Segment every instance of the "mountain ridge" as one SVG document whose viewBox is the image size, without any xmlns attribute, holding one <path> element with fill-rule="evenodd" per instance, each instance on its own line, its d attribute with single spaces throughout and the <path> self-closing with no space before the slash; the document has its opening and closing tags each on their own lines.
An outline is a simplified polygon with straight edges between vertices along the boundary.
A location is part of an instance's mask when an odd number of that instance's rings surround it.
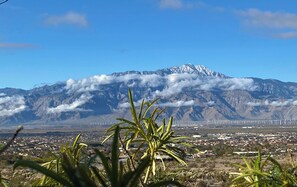
<svg viewBox="0 0 297 187">
<path fill-rule="evenodd" d="M 297 112 L 297 83 L 289 82 L 287 83 L 272 79 L 248 78 L 238 78 L 230 77 L 219 72 L 213 71 L 202 65 L 185 64 L 180 66 L 175 66 L 154 71 L 130 71 L 108 74 L 110 75 L 97 75 L 77 80 L 69 79 L 66 81 L 51 85 L 46 85 L 28 90 L 9 88 L 0 89 L 0 124 L 4 125 L 41 122 L 47 123 L 71 120 L 90 119 L 96 115 L 102 120 L 110 121 L 114 117 L 129 116 L 129 107 L 127 95 L 128 89 L 132 89 L 136 106 L 140 103 L 142 98 L 150 100 L 160 97 L 158 105 L 161 107 L 168 107 L 164 117 L 173 116 L 176 120 L 183 121 L 227 120 L 291 119 L 295 119 L 295 112 Z"/>
<path fill-rule="evenodd" d="M 213 71 L 202 65 L 184 64 L 185 65 L 177 66 L 173 66 L 169 68 L 157 69 L 159 70 L 153 71 L 130 71 L 114 73 L 110 74 L 116 76 L 128 74 L 143 74 L 141 75 L 154 74 L 164 75 L 173 74 L 178 74 L 182 73 L 195 74 L 202 76 L 208 76 L 225 77 L 229 77 L 221 73 Z"/>
</svg>

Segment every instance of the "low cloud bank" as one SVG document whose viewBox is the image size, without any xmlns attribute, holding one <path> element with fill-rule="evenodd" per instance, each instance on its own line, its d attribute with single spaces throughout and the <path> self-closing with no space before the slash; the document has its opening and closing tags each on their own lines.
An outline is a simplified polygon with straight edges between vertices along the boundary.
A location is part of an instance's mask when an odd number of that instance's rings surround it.
<svg viewBox="0 0 297 187">
<path fill-rule="evenodd" d="M 266 100 L 263 102 L 248 102 L 247 105 L 252 106 L 273 106 L 277 107 L 286 106 L 292 105 L 296 106 L 297 104 L 297 100 L 289 99 L 290 100 L 276 101 L 270 101 Z"/>
<path fill-rule="evenodd" d="M 84 104 L 90 100 L 93 97 L 88 94 L 83 94 L 77 99 L 73 102 L 69 104 L 62 104 L 55 107 L 49 108 L 47 109 L 47 113 L 57 113 L 73 111 L 84 111 L 84 109 L 78 108 L 80 106 Z"/>
<path fill-rule="evenodd" d="M 70 92 L 87 92 L 91 91 L 100 90 L 100 86 L 116 83 L 123 83 L 130 87 L 148 87 L 155 88 L 160 86 L 165 87 L 161 90 L 157 90 L 151 93 L 153 97 L 168 97 L 175 94 L 180 93 L 185 88 L 193 88 L 199 90 L 211 90 L 215 89 L 228 90 L 236 90 L 236 89 L 252 91 L 256 89 L 253 79 L 243 78 L 220 78 L 216 77 L 206 78 L 202 78 L 194 74 L 186 74 L 171 74 L 163 76 L 155 74 L 128 74 L 116 76 L 114 75 L 98 75 L 91 77 L 78 80 L 69 79 L 66 83 L 66 89 Z"/>
<path fill-rule="evenodd" d="M 20 96 L 5 96 L 5 94 L 1 94 L 0 101 L 0 117 L 9 116 L 11 116 L 17 113 L 19 113 L 25 110 L 26 108 L 25 101 L 24 97 Z"/>
<path fill-rule="evenodd" d="M 176 81 L 168 82 L 167 86 L 162 90 L 161 91 L 157 90 L 155 93 L 156 98 L 157 97 L 168 97 L 175 94 L 180 93 L 185 88 L 191 87 L 197 90 L 202 90 L 209 91 L 214 89 L 218 89 L 226 91 L 237 90 L 245 90 L 252 91 L 256 89 L 257 88 L 254 83 L 253 79 L 239 78 L 229 78 L 225 79 L 217 78 L 213 78 L 204 80 L 200 79 L 192 78 L 194 79 L 188 78 L 184 79 L 181 79 Z"/>
<path fill-rule="evenodd" d="M 168 102 L 159 104 L 159 106 L 164 107 L 176 107 L 189 106 L 193 106 L 195 102 L 194 101 L 194 100 L 185 101 L 181 100 L 180 101 L 172 102 Z"/>
<path fill-rule="evenodd" d="M 82 92 L 98 90 L 100 86 L 105 85 L 116 83 L 120 83 L 122 82 L 132 87 L 137 84 L 137 85 L 141 86 L 156 87 L 161 85 L 163 83 L 159 81 L 162 80 L 162 76 L 155 74 L 146 75 L 134 74 L 127 74 L 125 75 L 116 76 L 110 75 L 98 75 L 78 80 L 69 79 L 66 83 L 66 89 L 70 91 Z"/>
<path fill-rule="evenodd" d="M 181 100 L 177 101 L 171 102 L 161 103 L 156 104 L 156 106 L 165 107 L 176 107 L 189 106 L 193 106 L 195 104 L 194 100 L 185 101 Z M 119 104 L 118 108 L 128 108 L 130 107 L 130 103 L 127 102 Z M 134 105 L 137 107 L 141 105 L 142 100 L 138 100 L 140 101 L 134 102 Z"/>
</svg>

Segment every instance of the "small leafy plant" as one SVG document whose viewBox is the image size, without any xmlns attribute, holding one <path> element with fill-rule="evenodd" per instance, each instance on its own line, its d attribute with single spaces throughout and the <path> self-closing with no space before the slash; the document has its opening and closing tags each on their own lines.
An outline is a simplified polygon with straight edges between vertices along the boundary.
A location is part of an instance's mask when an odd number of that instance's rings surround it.
<svg viewBox="0 0 297 187">
<path fill-rule="evenodd" d="M 259 187 L 279 187 L 277 186 L 292 187 L 297 186 L 297 179 L 295 173 L 296 167 L 293 162 L 291 162 L 292 166 L 288 168 L 284 168 L 279 162 L 270 156 L 265 159 L 262 158 L 260 150 L 256 159 L 249 159 L 243 158 L 245 165 L 237 165 L 239 169 L 239 172 L 233 172 L 229 174 L 236 176 L 235 177 L 232 182 L 232 186 L 240 186 L 244 187 L 246 186 Z"/>
</svg>

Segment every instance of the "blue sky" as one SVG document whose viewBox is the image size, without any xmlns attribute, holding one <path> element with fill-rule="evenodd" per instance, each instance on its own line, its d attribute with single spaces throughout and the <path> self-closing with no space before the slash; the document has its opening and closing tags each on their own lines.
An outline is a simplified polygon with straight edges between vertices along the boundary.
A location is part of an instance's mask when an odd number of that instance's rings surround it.
<svg viewBox="0 0 297 187">
<path fill-rule="evenodd" d="M 0 87 L 14 87 L 28 89 L 43 83 L 51 84 L 60 81 L 64 81 L 70 78 L 77 79 L 99 74 L 108 74 L 114 72 L 133 70 L 154 70 L 188 63 L 205 65 L 211 69 L 235 77 L 249 77 L 272 78 L 287 81 L 297 82 L 297 62 L 297 1 L 286 1 L 250 0 L 246 1 L 230 0 L 210 0 L 206 1 L 190 0 L 131 0 L 127 1 L 115 0 L 101 1 L 95 0 L 77 1 L 45 0 L 39 1 L 9 0 L 7 3 L 0 5 Z"/>
</svg>

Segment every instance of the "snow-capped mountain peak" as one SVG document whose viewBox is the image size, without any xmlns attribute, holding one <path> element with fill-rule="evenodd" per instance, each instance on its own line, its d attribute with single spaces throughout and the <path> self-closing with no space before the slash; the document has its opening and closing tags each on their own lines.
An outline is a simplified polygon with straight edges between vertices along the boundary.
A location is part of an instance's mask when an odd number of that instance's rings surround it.
<svg viewBox="0 0 297 187">
<path fill-rule="evenodd" d="M 163 76 L 173 74 L 195 74 L 199 76 L 200 77 L 212 77 L 225 78 L 229 78 L 229 77 L 221 73 L 213 71 L 202 65 L 184 64 L 185 65 L 175 66 L 168 68 L 161 69 L 154 71 L 131 71 L 121 72 L 110 74 L 113 76 L 121 76 L 131 74 L 145 75 L 149 75 L 154 74 Z"/>
<path fill-rule="evenodd" d="M 164 69 L 171 73 L 179 74 L 183 73 L 192 74 L 196 74 L 204 77 L 209 76 L 219 77 L 222 78 L 226 78 L 227 76 L 221 73 L 220 73 L 213 71 L 202 65 L 184 64 L 185 65 L 178 66 L 174 66 L 170 68 L 166 69 Z"/>
</svg>

